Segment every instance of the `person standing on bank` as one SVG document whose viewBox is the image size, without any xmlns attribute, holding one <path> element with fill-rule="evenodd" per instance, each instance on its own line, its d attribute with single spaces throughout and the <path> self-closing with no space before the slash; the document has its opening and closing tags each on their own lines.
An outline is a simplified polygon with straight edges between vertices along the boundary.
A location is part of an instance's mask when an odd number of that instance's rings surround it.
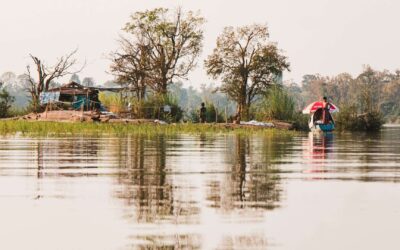
<svg viewBox="0 0 400 250">
<path fill-rule="evenodd" d="M 203 101 L 201 104 L 200 113 L 199 111 L 200 115 L 200 123 L 205 123 L 206 121 L 206 109 L 205 104 Z"/>
</svg>

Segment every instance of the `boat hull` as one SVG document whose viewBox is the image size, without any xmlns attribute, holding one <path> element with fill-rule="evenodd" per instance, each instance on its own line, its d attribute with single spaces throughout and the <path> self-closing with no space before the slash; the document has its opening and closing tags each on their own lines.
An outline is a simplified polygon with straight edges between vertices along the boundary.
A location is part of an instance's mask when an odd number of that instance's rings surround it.
<svg viewBox="0 0 400 250">
<path fill-rule="evenodd" d="M 334 124 L 315 124 L 310 127 L 311 131 L 320 132 L 332 132 L 335 128 Z"/>
</svg>

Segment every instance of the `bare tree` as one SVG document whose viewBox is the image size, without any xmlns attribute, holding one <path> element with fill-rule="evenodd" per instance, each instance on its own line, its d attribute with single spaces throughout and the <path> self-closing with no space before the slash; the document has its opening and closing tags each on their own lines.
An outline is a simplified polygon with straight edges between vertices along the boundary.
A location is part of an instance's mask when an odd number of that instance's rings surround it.
<svg viewBox="0 0 400 250">
<path fill-rule="evenodd" d="M 75 56 L 77 52 L 77 48 L 71 52 L 59 58 L 58 59 L 56 64 L 50 67 L 44 64 L 44 62 L 37 57 L 30 54 L 30 56 L 34 63 L 36 69 L 37 75 L 36 81 L 31 75 L 30 65 L 27 66 L 27 72 L 29 85 L 27 90 L 30 94 L 32 98 L 32 104 L 35 111 L 37 111 L 39 107 L 39 98 L 41 93 L 48 90 L 52 81 L 58 78 L 73 74 L 79 73 L 85 67 L 85 63 L 78 69 L 73 69 L 77 62 Z"/>
<path fill-rule="evenodd" d="M 148 73 L 151 71 L 149 53 L 147 46 L 144 46 L 138 43 L 134 43 L 123 37 L 121 37 L 119 41 L 120 45 L 120 50 L 112 53 L 111 52 L 110 59 L 112 62 L 110 69 L 111 73 L 116 77 L 117 84 L 125 85 L 130 91 L 135 93 L 137 99 L 140 100 L 144 99 L 148 82 L 150 78 Z"/>
</svg>

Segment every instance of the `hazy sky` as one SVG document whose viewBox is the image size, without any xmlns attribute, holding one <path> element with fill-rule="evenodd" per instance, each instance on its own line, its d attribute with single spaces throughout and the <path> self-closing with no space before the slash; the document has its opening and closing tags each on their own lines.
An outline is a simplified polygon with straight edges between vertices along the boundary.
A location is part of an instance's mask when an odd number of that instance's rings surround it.
<svg viewBox="0 0 400 250">
<path fill-rule="evenodd" d="M 236 0 L 184 0 L 178 1 L 164 0 L 5 0 L 0 0 L 0 74 L 6 71 L 13 71 L 19 74 L 23 73 L 26 65 L 30 63 L 29 52 L 53 64 L 56 58 L 78 47 L 78 56 L 82 63 L 86 58 L 87 66 L 79 77 L 92 76 L 99 84 L 113 78 L 105 72 L 110 64 L 105 55 L 117 48 L 116 40 L 131 13 L 160 6 L 174 8 L 181 5 L 185 10 L 199 10 L 206 19 L 204 49 L 196 70 L 190 74 L 189 80 L 184 82 L 195 86 L 211 82 L 203 68 L 203 60 L 213 49 L 216 38 L 225 26 L 236 26 L 257 23 L 266 23 L 269 27 L 271 41 L 277 42 L 280 49 L 284 50 L 291 64 L 291 72 L 284 74 L 284 79 L 293 79 L 299 82 L 304 74 L 317 73 L 332 75 L 347 71 L 353 75 L 360 72 L 363 64 L 368 64 L 377 69 L 386 68 L 390 70 L 400 68 L 400 34 L 398 25 L 400 24 L 400 1 L 394 0 Z"/>
</svg>

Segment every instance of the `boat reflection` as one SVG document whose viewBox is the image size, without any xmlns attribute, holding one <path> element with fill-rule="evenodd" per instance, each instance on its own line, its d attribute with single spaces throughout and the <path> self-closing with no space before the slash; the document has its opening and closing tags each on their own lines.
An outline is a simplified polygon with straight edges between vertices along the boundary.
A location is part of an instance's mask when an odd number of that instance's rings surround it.
<svg viewBox="0 0 400 250">
<path fill-rule="evenodd" d="M 305 141 L 304 146 L 303 159 L 306 161 L 308 168 L 303 172 L 308 173 L 321 173 L 330 171 L 326 169 L 327 163 L 332 157 L 333 147 L 333 133 L 316 133 L 310 132 L 308 136 L 308 140 Z"/>
</svg>

